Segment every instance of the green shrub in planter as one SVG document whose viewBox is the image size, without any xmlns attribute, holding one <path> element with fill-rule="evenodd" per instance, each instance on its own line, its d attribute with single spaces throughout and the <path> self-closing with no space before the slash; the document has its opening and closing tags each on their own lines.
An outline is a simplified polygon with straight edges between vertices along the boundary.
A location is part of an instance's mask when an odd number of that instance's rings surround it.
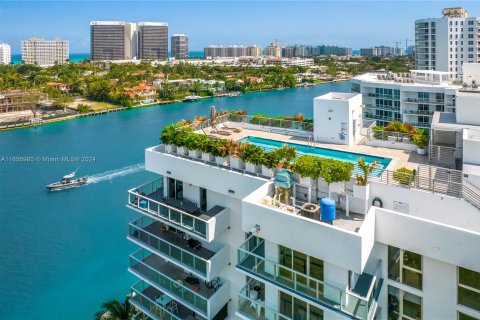
<svg viewBox="0 0 480 320">
<path fill-rule="evenodd" d="M 429 138 L 427 130 L 423 129 L 417 129 L 415 133 L 412 137 L 413 142 L 417 147 L 421 149 L 425 149 L 428 146 L 429 142 Z"/>
<path fill-rule="evenodd" d="M 346 182 L 350 180 L 354 167 L 354 163 L 346 162 L 338 160 L 326 158 L 318 158 L 321 159 L 319 163 L 320 165 L 320 175 L 329 186 L 332 183 L 342 182 Z"/>
<path fill-rule="evenodd" d="M 273 169 L 277 167 L 280 161 L 279 155 L 273 151 L 274 152 L 268 152 L 264 153 L 262 158 L 261 159 L 261 164 L 268 168 L 269 169 Z"/>
<path fill-rule="evenodd" d="M 262 163 L 262 158 L 264 157 L 264 153 L 265 153 L 261 148 L 255 145 L 253 145 L 247 142 L 248 143 L 244 143 L 242 160 L 245 162 L 251 163 L 255 165 L 258 165 Z"/>
<path fill-rule="evenodd" d="M 407 167 L 403 167 L 398 169 L 393 173 L 393 179 L 402 185 L 410 186 L 414 181 L 415 180 L 414 171 L 406 168 Z"/>
<path fill-rule="evenodd" d="M 165 144 L 173 144 L 174 137 L 176 136 L 177 126 L 176 124 L 172 124 L 165 126 L 160 137 L 160 140 Z"/>
<path fill-rule="evenodd" d="M 298 174 L 303 178 L 309 177 L 315 180 L 319 178 L 320 174 L 320 167 L 319 163 L 321 158 L 309 155 L 303 155 L 295 159 L 294 167 L 293 171 Z"/>
</svg>

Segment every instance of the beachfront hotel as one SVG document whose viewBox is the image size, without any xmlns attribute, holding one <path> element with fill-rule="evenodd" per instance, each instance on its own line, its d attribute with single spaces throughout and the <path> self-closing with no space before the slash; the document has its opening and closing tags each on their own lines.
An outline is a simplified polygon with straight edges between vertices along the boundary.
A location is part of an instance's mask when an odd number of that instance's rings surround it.
<svg viewBox="0 0 480 320">
<path fill-rule="evenodd" d="M 50 40 L 46 40 L 42 38 L 32 38 L 27 40 L 23 40 L 21 44 L 22 62 L 28 64 L 35 64 L 44 67 L 51 66 L 57 64 L 63 64 L 69 60 L 69 42 L 60 39 Z"/>
<path fill-rule="evenodd" d="M 240 46 L 232 45 L 227 47 L 223 46 L 210 45 L 204 49 L 204 54 L 205 58 L 226 57 L 241 57 L 248 56 L 257 57 L 261 57 L 262 48 L 256 45 L 246 46 Z"/>
<path fill-rule="evenodd" d="M 329 93 L 313 99 L 313 122 L 300 122 L 234 114 L 216 116 L 213 108 L 210 120 L 192 123 L 190 132 L 183 127 L 163 131 L 164 143 L 145 149 L 145 169 L 158 175 L 154 180 L 128 190 L 127 206 L 140 215 L 129 224 L 128 239 L 139 247 L 131 256 L 129 271 L 139 279 L 132 287 L 131 302 L 140 310 L 136 319 L 303 319 L 307 320 L 334 319 L 480 319 L 480 153 L 480 117 L 476 108 L 480 103 L 480 91 L 470 84 L 480 76 L 472 73 L 469 86 L 459 90 L 456 97 L 456 113 L 435 110 L 431 126 L 429 145 L 448 146 L 460 150 L 455 161 L 442 163 L 418 152 L 409 135 L 386 131 L 372 132 L 375 122 L 363 119 L 362 95 L 355 93 Z M 289 168 L 288 152 L 282 154 L 277 151 L 284 143 L 297 150 L 294 169 Z M 356 164 L 359 157 L 370 163 L 378 161 L 377 167 L 366 177 Z M 223 139 L 250 143 L 234 149 L 211 147 L 226 145 Z M 338 173 L 351 166 L 345 177 L 340 178 Z M 313 164 L 323 163 L 320 174 Z"/>
<path fill-rule="evenodd" d="M 174 34 L 171 38 L 171 51 L 172 57 L 179 59 L 189 58 L 188 57 L 189 48 L 188 43 L 188 35 L 182 34 Z"/>
<path fill-rule="evenodd" d="M 155 60 L 166 59 L 168 58 L 168 23 L 160 22 L 138 22 L 138 55 L 139 59 Z"/>
<path fill-rule="evenodd" d="M 442 11 L 443 17 L 422 19 L 415 21 L 415 50 L 416 68 L 420 70 L 433 70 L 450 72 L 453 79 L 462 79 L 462 65 L 466 63 L 480 62 L 480 17 L 469 17 L 467 11 L 463 8 L 446 8 Z"/>
<path fill-rule="evenodd" d="M 91 21 L 90 26 L 91 56 L 92 61 L 113 60 L 128 60 L 135 59 L 137 50 L 136 35 L 136 24 L 117 21 Z"/>
<path fill-rule="evenodd" d="M 5 43 L 1 43 L 0 46 L 0 64 L 10 64 L 11 62 L 11 46 Z"/>
</svg>

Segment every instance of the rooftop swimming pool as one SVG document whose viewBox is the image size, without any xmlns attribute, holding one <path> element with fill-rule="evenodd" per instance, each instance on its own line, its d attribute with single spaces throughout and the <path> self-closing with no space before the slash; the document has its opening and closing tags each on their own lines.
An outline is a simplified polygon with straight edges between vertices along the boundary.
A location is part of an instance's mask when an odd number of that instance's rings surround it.
<svg viewBox="0 0 480 320">
<path fill-rule="evenodd" d="M 371 163 L 377 160 L 380 164 L 375 171 L 372 175 L 379 176 L 383 170 L 388 166 L 392 159 L 382 157 L 372 156 L 364 154 L 329 149 L 284 142 L 280 141 L 261 138 L 248 136 L 240 140 L 240 142 L 248 142 L 254 145 L 256 145 L 267 151 L 279 148 L 286 144 L 297 149 L 298 154 L 303 155 L 303 154 L 316 156 L 334 159 L 353 163 L 357 165 L 357 159 L 363 157 L 366 163 Z M 356 166 L 354 173 L 358 170 Z"/>
</svg>

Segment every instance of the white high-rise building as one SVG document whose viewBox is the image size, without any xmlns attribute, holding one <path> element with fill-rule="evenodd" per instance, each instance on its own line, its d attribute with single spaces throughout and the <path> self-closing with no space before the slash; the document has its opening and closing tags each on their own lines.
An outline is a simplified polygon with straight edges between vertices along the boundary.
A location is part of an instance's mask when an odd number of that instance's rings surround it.
<svg viewBox="0 0 480 320">
<path fill-rule="evenodd" d="M 463 63 L 472 63 L 480 61 L 480 36 L 480 17 L 469 17 L 467 11 L 462 8 L 447 8 L 443 10 L 443 17 L 423 19 L 415 21 L 415 44 L 416 68 L 420 70 L 433 70 L 451 72 L 454 79 L 461 79 L 462 75 L 462 67 Z"/>
<path fill-rule="evenodd" d="M 57 39 L 53 40 L 45 40 L 41 38 L 33 38 L 31 39 L 22 41 L 21 45 L 22 55 L 22 62 L 29 64 L 36 64 L 40 66 L 51 66 L 55 64 L 62 64 L 68 61 L 69 57 L 69 42 L 67 41 Z"/>
<path fill-rule="evenodd" d="M 0 46 L 0 64 L 10 64 L 11 62 L 11 46 L 5 43 L 1 43 Z"/>
<path fill-rule="evenodd" d="M 384 125 L 393 121 L 399 121 L 423 128 L 430 128 L 434 112 L 439 111 L 455 112 L 455 102 L 457 91 L 462 87 L 457 84 L 452 84 L 451 73 L 431 70 L 412 70 L 408 73 L 367 73 L 354 77 L 351 81 L 351 91 L 362 94 L 364 107 L 363 119 L 376 121 L 378 125 Z"/>
<path fill-rule="evenodd" d="M 358 120 L 361 98 L 358 94 L 332 93 L 314 99 L 313 122 L 299 123 L 266 118 L 260 123 L 253 117 L 228 115 L 215 118 L 216 129 L 209 127 L 209 121 L 191 127 L 198 136 L 191 139 L 178 129 L 164 136 L 170 142 L 145 149 L 145 169 L 158 175 L 156 179 L 128 191 L 127 206 L 140 215 L 129 224 L 128 238 L 140 248 L 130 256 L 129 271 L 139 279 L 132 287 L 131 303 L 141 311 L 135 319 L 276 319 L 334 320 L 341 319 L 371 320 L 376 319 L 480 319 L 480 116 L 477 111 L 480 100 L 480 91 L 472 85 L 458 96 L 458 113 L 436 112 L 431 143 L 454 146 L 464 150 L 458 163 L 463 164 L 464 171 L 428 165 L 429 158 L 408 150 L 412 142 L 398 140 L 398 134 L 385 132 L 389 138 L 380 139 L 375 146 L 364 145 L 364 129 Z M 226 135 L 230 139 L 272 150 L 286 143 L 312 158 L 303 162 L 296 158 L 293 171 L 276 169 L 280 158 L 247 148 L 240 158 L 234 152 L 230 156 L 208 146 L 219 146 Z M 378 167 L 370 174 L 366 185 L 357 185 L 357 168 L 339 180 L 327 172 L 319 173 L 312 159 L 328 162 L 322 156 L 340 159 L 332 173 L 362 157 L 368 162 L 379 161 Z M 350 144 L 347 150 L 337 138 Z M 182 139 L 174 138 L 180 131 Z"/>
<path fill-rule="evenodd" d="M 136 24 L 117 21 L 93 21 L 90 23 L 91 39 L 91 57 L 92 61 L 111 60 L 128 60 L 135 59 L 137 55 L 137 39 Z M 168 38 L 167 40 L 167 47 L 168 45 Z"/>
</svg>

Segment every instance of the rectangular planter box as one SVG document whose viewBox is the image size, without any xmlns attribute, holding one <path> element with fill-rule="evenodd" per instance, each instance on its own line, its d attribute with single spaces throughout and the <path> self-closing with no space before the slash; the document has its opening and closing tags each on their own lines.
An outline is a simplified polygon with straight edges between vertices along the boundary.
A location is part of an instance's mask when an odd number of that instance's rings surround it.
<svg viewBox="0 0 480 320">
<path fill-rule="evenodd" d="M 331 183 L 329 187 L 329 191 L 332 192 L 340 194 L 343 193 L 345 184 L 346 183 L 340 182 L 336 183 Z"/>
<path fill-rule="evenodd" d="M 246 162 L 245 165 L 246 171 L 254 173 L 258 173 L 259 169 L 259 166 L 251 163 Z"/>
<path fill-rule="evenodd" d="M 230 157 L 230 165 L 232 168 L 241 169 L 243 170 L 245 167 L 244 161 L 242 159 L 233 157 Z"/>
<path fill-rule="evenodd" d="M 313 186 L 312 185 L 312 179 L 309 177 L 301 177 L 299 174 L 299 184 L 302 185 L 309 187 Z"/>
<path fill-rule="evenodd" d="M 353 187 L 353 195 L 354 197 L 359 199 L 366 200 L 369 198 L 369 192 L 370 186 L 368 183 L 367 186 L 361 186 L 354 184 Z"/>
<path fill-rule="evenodd" d="M 167 153 L 176 153 L 177 151 L 177 146 L 172 144 L 167 144 L 166 146 L 165 144 L 165 149 Z"/>
<path fill-rule="evenodd" d="M 200 158 L 201 156 L 201 151 L 199 150 L 189 150 L 189 156 L 193 158 Z"/>
<path fill-rule="evenodd" d="M 185 147 L 178 147 L 177 149 L 177 153 L 181 155 L 188 155 L 188 149 Z"/>
<path fill-rule="evenodd" d="M 202 152 L 202 160 L 210 162 L 215 161 L 215 158 L 209 153 L 204 152 L 203 154 Z"/>
<path fill-rule="evenodd" d="M 224 165 L 224 166 L 228 165 L 228 158 L 224 157 L 215 157 L 215 162 L 220 165 Z"/>
<path fill-rule="evenodd" d="M 270 169 L 263 165 L 262 166 L 262 175 L 272 178 L 270 177 L 273 177 L 273 169 Z"/>
</svg>

